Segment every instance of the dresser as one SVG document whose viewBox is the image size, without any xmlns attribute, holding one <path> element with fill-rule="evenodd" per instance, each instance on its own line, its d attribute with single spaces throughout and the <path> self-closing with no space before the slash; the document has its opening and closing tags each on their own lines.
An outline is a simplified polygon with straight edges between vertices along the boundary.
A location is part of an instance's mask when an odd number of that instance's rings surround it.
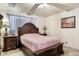
<svg viewBox="0 0 79 59">
<path fill-rule="evenodd" d="M 7 36 L 5 36 L 3 37 L 4 41 L 4 46 L 3 51 L 7 51 L 12 50 L 17 48 L 17 36 L 11 35 Z"/>
</svg>

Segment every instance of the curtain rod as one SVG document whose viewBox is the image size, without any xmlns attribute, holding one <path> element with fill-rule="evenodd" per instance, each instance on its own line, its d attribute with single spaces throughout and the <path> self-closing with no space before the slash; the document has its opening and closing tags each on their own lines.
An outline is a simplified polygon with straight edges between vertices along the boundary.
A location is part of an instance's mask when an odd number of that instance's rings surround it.
<svg viewBox="0 0 79 59">
<path fill-rule="evenodd" d="M 29 17 L 25 16 L 22 16 L 13 14 L 7 13 L 7 15 L 17 16 L 20 17 L 24 17 L 36 19 L 37 18 L 35 18 L 28 16 Z"/>
</svg>

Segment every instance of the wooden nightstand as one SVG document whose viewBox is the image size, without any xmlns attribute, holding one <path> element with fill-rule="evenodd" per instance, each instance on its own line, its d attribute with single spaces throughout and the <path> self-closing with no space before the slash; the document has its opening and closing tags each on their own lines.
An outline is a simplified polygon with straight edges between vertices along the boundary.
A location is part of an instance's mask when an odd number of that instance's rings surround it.
<svg viewBox="0 0 79 59">
<path fill-rule="evenodd" d="M 9 35 L 11 36 L 6 36 L 2 37 L 4 38 L 4 46 L 3 51 L 7 51 L 12 50 L 17 48 L 17 36 L 15 36 Z"/>
</svg>

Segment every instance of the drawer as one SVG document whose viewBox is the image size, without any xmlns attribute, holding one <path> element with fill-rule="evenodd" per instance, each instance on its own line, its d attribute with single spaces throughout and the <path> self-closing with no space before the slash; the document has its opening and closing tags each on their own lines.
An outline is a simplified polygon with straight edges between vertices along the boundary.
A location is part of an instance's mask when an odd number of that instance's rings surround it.
<svg viewBox="0 0 79 59">
<path fill-rule="evenodd" d="M 7 38 L 9 39 L 4 39 L 5 44 L 7 42 L 16 42 L 18 40 L 14 38 Z"/>
<path fill-rule="evenodd" d="M 7 51 L 8 50 L 15 49 L 17 47 L 15 46 L 6 46 Z"/>
<path fill-rule="evenodd" d="M 5 43 L 5 45 L 16 45 L 18 43 L 14 42 L 9 42 Z"/>
</svg>

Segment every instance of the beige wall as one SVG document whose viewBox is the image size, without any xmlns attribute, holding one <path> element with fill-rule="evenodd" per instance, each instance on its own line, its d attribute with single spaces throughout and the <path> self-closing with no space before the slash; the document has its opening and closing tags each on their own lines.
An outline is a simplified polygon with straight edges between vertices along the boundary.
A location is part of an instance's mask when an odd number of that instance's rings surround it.
<svg viewBox="0 0 79 59">
<path fill-rule="evenodd" d="M 79 9 L 75 9 L 69 12 L 65 12 L 52 16 L 46 18 L 47 20 L 46 19 L 46 24 L 48 28 L 47 33 L 52 36 L 57 36 L 61 37 L 61 39 L 64 43 L 67 42 L 69 43 L 65 44 L 63 45 L 65 45 L 72 48 L 79 49 Z M 61 18 L 65 17 L 69 17 L 70 16 L 76 16 L 76 28 L 61 28 Z"/>
</svg>

